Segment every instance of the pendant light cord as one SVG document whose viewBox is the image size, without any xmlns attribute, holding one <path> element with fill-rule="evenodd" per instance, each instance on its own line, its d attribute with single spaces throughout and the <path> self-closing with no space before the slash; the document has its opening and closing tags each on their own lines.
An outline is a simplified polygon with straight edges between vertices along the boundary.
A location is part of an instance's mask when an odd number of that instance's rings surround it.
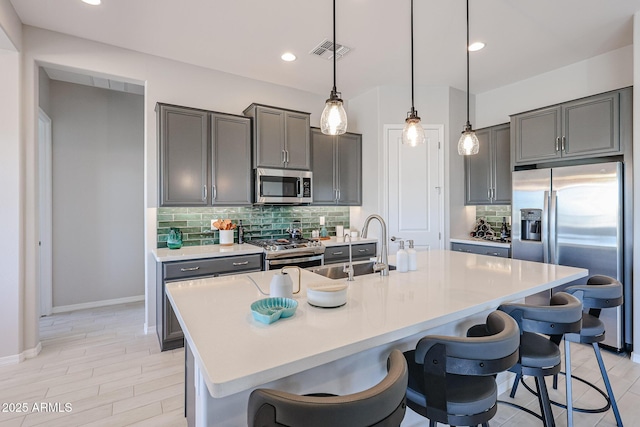
<svg viewBox="0 0 640 427">
<path fill-rule="evenodd" d="M 414 0 L 411 0 L 411 98 L 412 102 L 411 113 L 413 115 L 415 111 L 414 104 L 414 37 L 413 33 L 414 29 Z"/>
<path fill-rule="evenodd" d="M 469 81 L 469 69 L 470 71 L 469 64 L 469 0 L 466 0 L 466 29 L 467 33 L 466 44 L 466 50 L 467 72 L 467 124 L 466 122 L 467 127 L 471 127 L 469 119 L 470 115 L 469 98 L 470 100 L 469 89 L 470 86 Z"/>
<path fill-rule="evenodd" d="M 334 76 L 333 93 L 335 94 L 337 93 L 336 82 L 336 0 L 333 0 L 333 78 Z"/>
</svg>

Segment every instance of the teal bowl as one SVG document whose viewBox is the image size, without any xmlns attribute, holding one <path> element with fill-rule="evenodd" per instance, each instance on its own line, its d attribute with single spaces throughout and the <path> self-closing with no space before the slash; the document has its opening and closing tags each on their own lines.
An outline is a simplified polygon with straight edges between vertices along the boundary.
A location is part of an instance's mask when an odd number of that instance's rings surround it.
<svg viewBox="0 0 640 427">
<path fill-rule="evenodd" d="M 251 310 L 254 319 L 262 323 L 269 324 L 274 322 L 281 318 L 292 317 L 296 310 L 299 303 L 296 300 L 288 298 L 278 297 L 272 297 L 259 300 L 251 304 Z"/>
</svg>

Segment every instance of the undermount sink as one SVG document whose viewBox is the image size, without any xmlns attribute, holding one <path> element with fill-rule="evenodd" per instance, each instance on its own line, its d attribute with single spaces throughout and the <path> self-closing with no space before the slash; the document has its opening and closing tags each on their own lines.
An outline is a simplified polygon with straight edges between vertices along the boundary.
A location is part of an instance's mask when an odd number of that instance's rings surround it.
<svg viewBox="0 0 640 427">
<path fill-rule="evenodd" d="M 324 266 L 311 268 L 307 269 L 312 272 L 331 279 L 340 279 L 348 277 L 348 273 L 343 271 L 344 269 L 344 264 L 335 264 L 337 265 Z M 374 262 L 368 262 L 364 263 L 353 263 L 354 275 L 355 276 L 365 275 L 374 273 Z M 396 270 L 395 266 L 389 264 L 389 270 Z"/>
</svg>

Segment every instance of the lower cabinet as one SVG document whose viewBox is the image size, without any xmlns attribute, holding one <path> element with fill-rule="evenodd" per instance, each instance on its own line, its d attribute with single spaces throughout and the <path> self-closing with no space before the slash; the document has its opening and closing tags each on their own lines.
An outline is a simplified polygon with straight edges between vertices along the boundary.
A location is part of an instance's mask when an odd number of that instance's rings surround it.
<svg viewBox="0 0 640 427">
<path fill-rule="evenodd" d="M 156 325 L 158 337 L 162 351 L 183 347 L 184 336 L 176 316 L 166 295 L 166 284 L 175 281 L 244 273 L 262 270 L 262 254 L 252 254 L 235 256 L 200 259 L 195 260 L 166 262 L 157 264 L 156 316 Z"/>
<path fill-rule="evenodd" d="M 346 245 L 330 246 L 325 249 L 324 261 L 325 265 L 330 264 L 348 262 L 349 260 L 349 244 Z M 352 261 L 358 261 L 367 260 L 372 257 L 376 256 L 377 247 L 377 243 L 367 243 L 363 244 L 352 244 Z"/>
<path fill-rule="evenodd" d="M 461 243 L 455 242 L 451 242 L 451 250 L 454 251 L 464 252 L 477 254 L 494 256 L 506 258 L 511 258 L 510 248 L 500 247 L 485 245 L 478 245 Z"/>
</svg>

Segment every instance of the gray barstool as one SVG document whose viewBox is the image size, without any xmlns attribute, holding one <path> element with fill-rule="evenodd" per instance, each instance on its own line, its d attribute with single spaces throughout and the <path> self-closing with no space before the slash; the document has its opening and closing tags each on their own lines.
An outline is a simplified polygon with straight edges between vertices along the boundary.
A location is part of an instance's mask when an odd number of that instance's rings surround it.
<svg viewBox="0 0 640 427">
<path fill-rule="evenodd" d="M 607 392 L 607 394 L 594 385 L 574 375 L 572 377 L 592 387 L 603 395 L 607 402 L 604 407 L 596 409 L 572 408 L 579 412 L 593 413 L 606 412 L 611 406 L 613 410 L 617 425 L 622 427 L 623 425 L 607 372 L 602 357 L 598 343 L 602 342 L 605 338 L 605 328 L 603 323 L 599 318 L 601 309 L 606 308 L 619 307 L 623 302 L 623 286 L 619 281 L 609 276 L 596 275 L 589 278 L 586 285 L 576 285 L 566 288 L 565 292 L 572 294 L 582 301 L 583 305 L 582 327 L 579 333 L 565 334 L 565 340 L 584 344 L 590 344 L 593 348 Z M 554 388 L 557 387 L 557 377 L 554 377 Z M 556 402 L 551 402 L 562 407 L 567 407 Z M 568 379 L 570 374 L 566 373 Z"/>
<path fill-rule="evenodd" d="M 408 378 L 407 364 L 400 350 L 393 350 L 387 361 L 388 372 L 385 378 L 376 385 L 364 391 L 348 395 L 340 396 L 325 394 L 308 395 L 304 396 L 271 389 L 256 389 L 250 395 L 248 405 L 248 427 L 255 427 L 366 427 L 370 426 L 385 427 L 399 427 L 406 412 L 405 394 Z"/>
<path fill-rule="evenodd" d="M 516 374 L 510 397 L 514 397 L 519 383 L 525 375 L 534 375 L 541 414 L 539 415 L 521 406 L 508 402 L 502 402 L 523 410 L 541 419 L 545 426 L 556 426 L 544 377 L 554 375 L 560 372 L 561 364 L 561 352 L 558 344 L 565 333 L 576 333 L 580 331 L 582 320 L 582 303 L 575 297 L 564 292 L 558 292 L 551 297 L 549 305 L 545 306 L 511 303 L 501 305 L 498 309 L 507 313 L 516 320 L 521 330 L 520 347 L 520 361 L 510 370 Z M 571 370 L 569 341 L 565 341 L 565 361 L 569 379 Z M 572 408 L 572 394 L 571 383 L 567 378 L 566 387 L 568 407 Z M 573 412 L 570 408 L 567 412 L 567 426 L 573 426 Z M 548 337 L 539 334 L 550 335 Z"/>
<path fill-rule="evenodd" d="M 470 426 L 480 424 L 486 427 L 497 411 L 497 387 L 494 375 L 507 370 L 517 362 L 520 339 L 518 326 L 512 318 L 504 313 L 496 311 L 489 314 L 486 324 L 473 327 L 476 332 L 481 329 L 480 333 L 474 333 L 472 337 L 426 336 L 418 342 L 416 349 L 404 353 L 409 369 L 409 384 L 407 390 L 407 404 L 412 410 L 430 420 L 430 426 L 435 427 L 437 422 L 457 426 Z"/>
</svg>

